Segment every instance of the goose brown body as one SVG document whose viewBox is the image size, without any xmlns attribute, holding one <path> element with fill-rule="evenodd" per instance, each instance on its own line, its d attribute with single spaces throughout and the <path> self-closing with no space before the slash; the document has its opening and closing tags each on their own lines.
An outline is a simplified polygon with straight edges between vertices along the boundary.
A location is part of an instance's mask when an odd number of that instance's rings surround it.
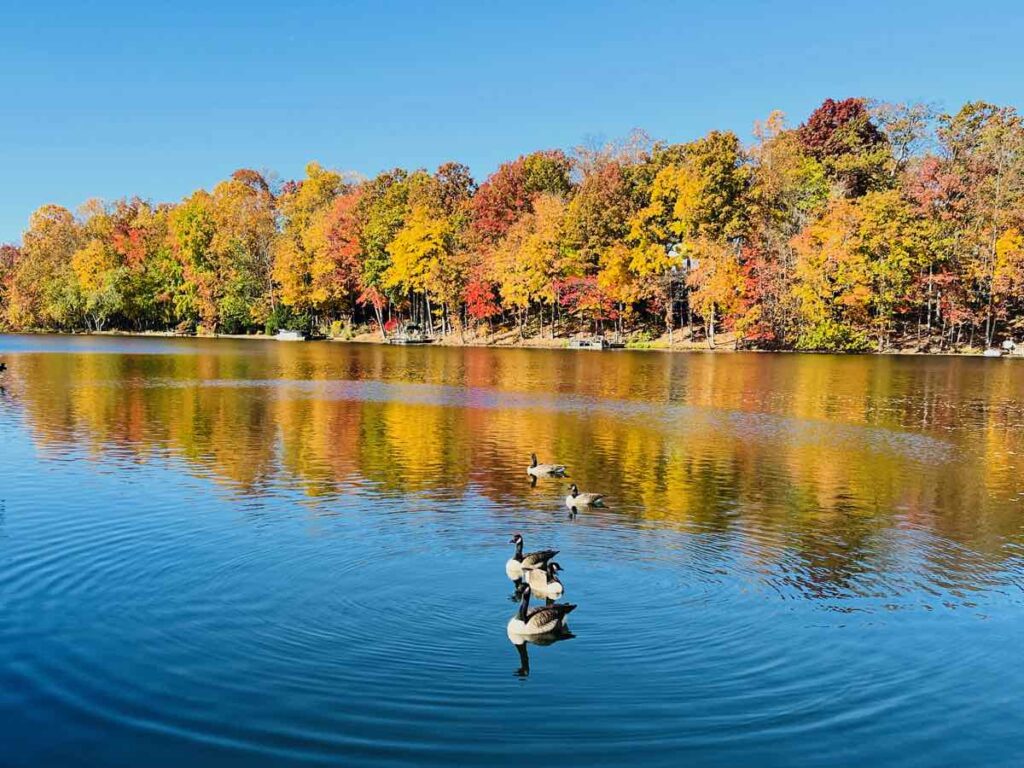
<svg viewBox="0 0 1024 768">
<path fill-rule="evenodd" d="M 577 606 L 573 604 L 552 604 L 529 609 L 531 590 L 528 584 L 523 590 L 519 610 L 516 616 L 509 621 L 508 632 L 523 635 L 542 634 L 564 630 L 566 618 Z"/>
<path fill-rule="evenodd" d="M 570 486 L 570 492 L 566 499 L 566 506 L 572 509 L 576 509 L 587 506 L 598 507 L 604 506 L 604 494 L 580 492 L 576 484 Z"/>
<path fill-rule="evenodd" d="M 559 563 L 550 560 L 544 569 L 538 568 L 524 569 L 524 575 L 527 583 L 530 587 L 533 594 L 540 598 L 556 599 L 564 593 L 564 587 L 557 573 L 563 570 Z"/>
<path fill-rule="evenodd" d="M 537 455 L 534 452 L 531 456 L 531 463 L 527 468 L 527 473 L 533 477 L 567 477 L 567 469 L 564 465 L 550 464 L 542 464 L 538 463 Z"/>
</svg>

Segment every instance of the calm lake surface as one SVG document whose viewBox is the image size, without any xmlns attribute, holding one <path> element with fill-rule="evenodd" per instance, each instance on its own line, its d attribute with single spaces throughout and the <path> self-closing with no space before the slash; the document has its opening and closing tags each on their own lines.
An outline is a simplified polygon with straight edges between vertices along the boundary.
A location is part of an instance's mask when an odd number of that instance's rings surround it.
<svg viewBox="0 0 1024 768">
<path fill-rule="evenodd" d="M 1024 360 L 738 354 L 722 355 L 383 347 L 318 343 L 0 336 L 0 359 L 8 364 L 0 397 L 0 764 L 6 766 L 411 765 L 563 765 L 799 765 L 1018 766 L 1024 741 Z M 546 645 L 513 645 L 505 629 L 516 608 L 504 566 L 517 530 L 529 549 L 559 548 L 574 638 Z M 566 464 L 580 488 L 608 494 L 608 508 L 567 517 L 565 479 L 530 483 L 524 471 L 531 451 Z"/>
</svg>

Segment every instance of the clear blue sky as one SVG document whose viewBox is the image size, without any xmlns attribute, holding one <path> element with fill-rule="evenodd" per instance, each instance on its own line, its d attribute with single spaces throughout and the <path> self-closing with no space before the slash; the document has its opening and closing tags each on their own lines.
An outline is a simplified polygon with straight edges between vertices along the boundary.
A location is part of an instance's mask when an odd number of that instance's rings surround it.
<svg viewBox="0 0 1024 768">
<path fill-rule="evenodd" d="M 691 2 L 410 3 L 280 2 L 76 2 L 9 3 L 0 30 L 0 241 L 18 239 L 31 210 L 48 201 L 74 208 L 90 196 L 111 199 L 135 193 L 154 200 L 175 200 L 244 166 L 275 170 L 283 180 L 300 175 L 307 160 L 370 174 L 394 165 L 431 168 L 450 158 L 466 162 L 481 179 L 504 160 L 537 148 L 575 146 L 590 137 L 617 138 L 640 126 L 657 138 L 685 141 L 714 128 L 733 129 L 746 140 L 753 121 L 779 107 L 797 123 L 825 97 L 866 96 L 890 100 L 925 100 L 952 109 L 971 99 L 1024 106 L 1023 3 L 1005 1 L 855 2 Z"/>
</svg>

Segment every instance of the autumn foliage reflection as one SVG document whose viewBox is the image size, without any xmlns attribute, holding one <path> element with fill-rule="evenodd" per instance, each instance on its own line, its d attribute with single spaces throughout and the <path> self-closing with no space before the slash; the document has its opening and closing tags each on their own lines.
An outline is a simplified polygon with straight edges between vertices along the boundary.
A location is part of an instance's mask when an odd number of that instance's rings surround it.
<svg viewBox="0 0 1024 768">
<path fill-rule="evenodd" d="M 840 539 L 852 564 L 860 546 L 869 549 L 880 532 L 896 528 L 948 539 L 990 556 L 999 556 L 1004 539 L 1020 536 L 1015 480 L 1021 473 L 1019 423 L 1024 385 L 1014 362 L 799 356 L 675 356 L 646 353 L 599 354 L 481 349 L 395 349 L 358 345 L 167 341 L 163 354 L 21 354 L 6 397 L 23 415 L 38 448 L 47 455 L 122 462 L 175 461 L 241 495 L 258 496 L 284 481 L 323 504 L 347 494 L 435 496 L 457 502 L 477 494 L 485 504 L 558 509 L 559 486 L 531 488 L 523 471 L 531 451 L 569 464 L 574 478 L 608 494 L 614 519 L 749 537 L 759 558 L 773 551 L 831 552 Z"/>
</svg>

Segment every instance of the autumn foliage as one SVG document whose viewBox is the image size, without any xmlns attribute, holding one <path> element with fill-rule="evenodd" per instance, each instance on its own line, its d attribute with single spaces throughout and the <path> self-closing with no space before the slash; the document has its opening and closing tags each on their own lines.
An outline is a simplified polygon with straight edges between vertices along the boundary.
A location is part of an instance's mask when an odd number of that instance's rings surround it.
<svg viewBox="0 0 1024 768">
<path fill-rule="evenodd" d="M 291 327 L 328 333 L 345 326 L 388 331 L 412 320 L 440 335 L 484 338 L 602 332 L 687 339 L 692 343 L 823 350 L 976 348 L 1024 336 L 1024 124 L 1014 109 L 978 102 L 944 115 L 925 105 L 880 104 L 851 98 L 825 101 L 794 129 L 779 112 L 756 124 L 751 143 L 721 130 L 685 143 L 653 142 L 641 134 L 605 147 L 533 152 L 503 164 L 478 185 L 465 165 L 449 161 L 433 171 L 395 168 L 367 180 L 310 163 L 302 178 L 278 183 L 253 169 L 240 169 L 212 188 L 165 205 L 136 198 L 87 202 L 76 212 L 46 204 L 32 214 L 20 244 L 0 246 L 0 326 L 7 329 L 107 330 L 192 330 L 211 333 L 249 333 Z"/>
</svg>

